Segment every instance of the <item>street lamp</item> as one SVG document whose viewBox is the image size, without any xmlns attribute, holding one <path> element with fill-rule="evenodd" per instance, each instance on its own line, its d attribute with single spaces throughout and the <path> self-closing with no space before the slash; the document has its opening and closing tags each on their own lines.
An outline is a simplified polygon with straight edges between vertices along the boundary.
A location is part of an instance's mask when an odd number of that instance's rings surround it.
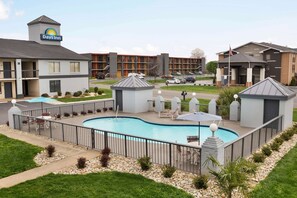
<svg viewBox="0 0 297 198">
<path fill-rule="evenodd" d="M 237 93 L 236 95 L 235 93 L 234 96 L 233 96 L 235 100 L 236 101 L 238 97 Z"/>
<path fill-rule="evenodd" d="M 12 99 L 11 102 L 14 107 L 16 103 L 16 100 L 14 99 Z"/>
<path fill-rule="evenodd" d="M 161 95 L 162 93 L 162 91 L 160 90 L 158 90 L 158 94 Z"/>
<path fill-rule="evenodd" d="M 212 123 L 212 125 L 211 123 L 209 127 L 212 132 L 212 137 L 214 137 L 215 130 L 216 132 L 218 129 L 218 125 L 216 123 Z"/>
<path fill-rule="evenodd" d="M 195 97 L 196 95 L 195 91 L 194 93 L 193 91 L 192 96 Z"/>
</svg>

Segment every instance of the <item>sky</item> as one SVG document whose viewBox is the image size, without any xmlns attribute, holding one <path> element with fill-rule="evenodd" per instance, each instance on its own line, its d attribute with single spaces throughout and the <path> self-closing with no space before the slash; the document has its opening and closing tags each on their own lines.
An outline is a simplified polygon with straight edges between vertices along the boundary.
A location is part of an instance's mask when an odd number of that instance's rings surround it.
<svg viewBox="0 0 297 198">
<path fill-rule="evenodd" d="M 28 36 L 27 23 L 41 16 L 45 15 L 61 23 L 61 34 L 63 38 L 62 45 L 78 53 L 96 53 L 117 52 L 121 54 L 135 54 L 154 55 L 168 52 L 170 56 L 185 57 L 190 57 L 192 49 L 201 48 L 205 53 L 207 61 L 217 60 L 216 53 L 223 51 L 239 46 L 251 41 L 258 42 L 270 42 L 281 45 L 297 48 L 297 1 L 293 0 L 260 0 L 239 1 L 235 0 L 156 0 L 63 0 L 55 1 L 33 0 L 0 0 L 0 38 L 20 39 L 27 40 Z"/>
</svg>

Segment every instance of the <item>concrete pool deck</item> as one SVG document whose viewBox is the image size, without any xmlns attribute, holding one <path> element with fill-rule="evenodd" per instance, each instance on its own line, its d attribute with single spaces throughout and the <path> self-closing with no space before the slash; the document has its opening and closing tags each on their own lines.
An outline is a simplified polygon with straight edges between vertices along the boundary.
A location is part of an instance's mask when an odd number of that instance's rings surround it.
<svg viewBox="0 0 297 198">
<path fill-rule="evenodd" d="M 154 112 L 150 112 L 134 114 L 130 113 L 123 113 L 119 112 L 118 116 L 126 116 L 137 117 L 150 122 L 164 124 L 189 124 L 193 125 L 197 124 L 196 122 L 188 121 L 176 120 L 172 120 L 169 118 L 159 118 L 158 113 Z M 64 118 L 58 121 L 65 123 L 75 125 L 83 126 L 83 121 L 87 119 L 99 117 L 114 116 L 115 116 L 115 112 L 111 111 L 106 111 L 108 112 L 92 114 L 91 115 L 79 116 L 71 118 Z M 226 129 L 229 129 L 235 132 L 240 136 L 241 136 L 252 130 L 253 128 L 242 127 L 240 126 L 240 122 L 231 121 L 227 120 L 222 120 L 219 126 Z M 212 122 L 201 122 L 201 125 L 205 125 L 209 126 Z M 186 114 L 187 112 L 183 113 Z"/>
</svg>

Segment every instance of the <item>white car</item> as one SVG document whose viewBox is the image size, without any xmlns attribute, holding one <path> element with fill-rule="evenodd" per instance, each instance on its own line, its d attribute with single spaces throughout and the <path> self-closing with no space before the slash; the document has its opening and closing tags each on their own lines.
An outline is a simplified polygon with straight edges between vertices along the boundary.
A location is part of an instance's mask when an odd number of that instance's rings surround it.
<svg viewBox="0 0 297 198">
<path fill-rule="evenodd" d="M 176 78 L 172 78 L 174 79 L 166 80 L 166 84 L 180 84 L 180 80 Z"/>
<path fill-rule="evenodd" d="M 141 75 L 136 73 L 130 73 L 129 72 L 128 77 L 133 76 L 135 76 L 141 79 L 144 79 L 144 76 Z"/>
</svg>

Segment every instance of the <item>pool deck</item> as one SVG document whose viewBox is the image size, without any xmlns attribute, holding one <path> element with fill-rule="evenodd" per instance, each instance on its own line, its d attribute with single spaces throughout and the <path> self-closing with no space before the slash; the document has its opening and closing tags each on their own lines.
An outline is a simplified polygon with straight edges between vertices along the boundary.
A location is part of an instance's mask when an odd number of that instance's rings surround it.
<svg viewBox="0 0 297 198">
<path fill-rule="evenodd" d="M 158 113 L 154 112 L 150 112 L 134 114 L 130 113 L 121 113 L 119 112 L 118 116 L 126 116 L 137 117 L 149 122 L 164 124 L 189 124 L 193 125 L 197 124 L 197 123 L 190 121 L 175 120 L 171 120 L 171 118 L 159 118 Z M 99 117 L 114 116 L 115 116 L 115 112 L 111 111 L 107 111 L 107 112 L 88 115 L 75 117 L 71 118 L 64 118 L 60 120 L 61 122 L 69 124 L 78 125 L 82 126 L 83 121 L 87 119 Z M 219 126 L 224 128 L 229 129 L 235 132 L 240 136 L 241 136 L 252 130 L 253 128 L 242 127 L 240 126 L 240 122 L 231 121 L 227 120 L 222 120 Z M 201 125 L 205 125 L 209 126 L 211 122 L 201 122 Z"/>
</svg>

